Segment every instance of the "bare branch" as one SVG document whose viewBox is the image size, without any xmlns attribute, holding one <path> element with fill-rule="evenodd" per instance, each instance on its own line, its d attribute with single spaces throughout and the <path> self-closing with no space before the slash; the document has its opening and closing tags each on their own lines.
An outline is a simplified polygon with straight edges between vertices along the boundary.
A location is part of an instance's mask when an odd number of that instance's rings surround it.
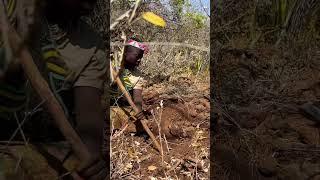
<svg viewBox="0 0 320 180">
<path fill-rule="evenodd" d="M 208 17 L 210 17 L 209 13 L 208 13 L 206 8 L 205 7 L 202 2 L 202 0 L 199 0 L 201 6 Z"/>
<path fill-rule="evenodd" d="M 115 22 L 111 24 L 110 29 L 111 31 L 114 30 L 114 29 L 120 22 L 121 21 L 126 18 L 129 18 L 129 15 L 132 10 L 129 10 L 127 11 L 115 20 Z"/>
<path fill-rule="evenodd" d="M 186 47 L 198 50 L 209 52 L 211 50 L 207 47 L 201 46 L 197 46 L 189 44 L 184 43 L 170 42 L 144 42 L 144 44 L 152 46 L 152 45 L 156 45 L 173 46 Z M 129 44 L 125 44 L 119 43 L 111 42 L 111 46 L 122 46 L 127 45 Z"/>
<path fill-rule="evenodd" d="M 129 20 L 128 23 L 131 24 L 132 20 L 134 17 L 136 13 L 136 11 L 141 1 L 142 0 L 137 0 L 134 7 L 133 11 Z"/>
</svg>

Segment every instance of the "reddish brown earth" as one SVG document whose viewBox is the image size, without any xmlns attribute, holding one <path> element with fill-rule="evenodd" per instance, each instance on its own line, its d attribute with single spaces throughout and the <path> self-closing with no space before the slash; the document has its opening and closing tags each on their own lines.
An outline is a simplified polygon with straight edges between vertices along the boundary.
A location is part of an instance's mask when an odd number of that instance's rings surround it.
<svg viewBox="0 0 320 180">
<path fill-rule="evenodd" d="M 194 179 L 209 179 L 209 114 L 210 108 L 208 96 L 209 94 L 209 84 L 207 83 L 193 85 L 192 83 L 187 81 L 186 83 L 191 83 L 192 85 L 186 84 L 180 79 L 180 86 L 189 85 L 189 93 L 183 94 L 175 84 L 171 92 L 170 90 L 170 84 L 155 85 L 148 88 L 144 94 L 145 108 L 149 109 L 148 124 L 153 133 L 159 137 L 159 132 L 162 136 L 161 142 L 163 151 L 163 156 L 152 147 L 150 139 L 145 140 L 144 137 L 125 135 L 112 141 L 113 150 L 114 154 L 113 159 L 114 166 L 118 166 L 120 157 L 128 157 L 131 163 L 130 168 L 127 172 L 122 172 L 120 168 L 113 167 L 113 180 L 120 177 L 130 179 L 150 179 L 154 178 L 163 179 Z M 120 154 L 118 150 L 122 148 L 127 149 Z M 120 145 L 126 141 L 127 145 Z M 149 169 L 156 166 L 156 170 Z M 162 127 L 160 133 L 158 127 Z"/>
<path fill-rule="evenodd" d="M 301 105 L 308 102 L 316 102 L 320 100 L 320 82 L 319 63 L 310 51 L 300 52 L 298 56 L 289 50 L 285 53 L 278 50 L 266 49 L 259 49 L 252 52 L 232 51 L 224 52 L 215 70 L 217 75 L 215 79 L 216 89 L 214 90 L 219 101 L 215 102 L 215 111 L 218 115 L 218 124 L 216 128 L 215 137 L 212 142 L 215 150 L 214 158 L 216 163 L 214 167 L 214 179 L 270 179 L 315 180 L 320 178 L 320 133 L 319 124 L 305 116 L 300 109 Z"/>
<path fill-rule="evenodd" d="M 150 139 L 146 136 L 138 136 L 134 134 L 136 128 L 131 124 L 124 132 L 117 136 L 113 133 L 111 142 L 112 150 L 111 175 L 112 179 L 209 179 L 209 113 L 210 109 L 209 100 L 209 83 L 202 83 L 196 82 L 187 78 L 181 78 L 166 83 L 153 85 L 148 88 L 143 95 L 145 102 L 144 107 L 149 110 L 148 123 L 155 136 L 159 137 L 158 122 L 160 122 L 163 154 L 155 150 Z M 6 176 L 10 176 L 14 179 L 54 179 L 58 178 L 57 172 L 49 166 L 47 160 L 31 145 L 26 147 L 22 142 L 18 142 L 18 144 L 10 145 L 11 152 L 7 155 L 0 156 L 0 169 L 5 168 L 6 172 Z M 123 113 L 120 113 L 112 120 L 115 130 L 121 131 L 122 126 L 129 117 Z M 72 167 L 77 160 L 67 162 L 68 168 Z M 3 168 L 1 164 L 7 165 Z M 14 150 L 19 148 L 19 152 Z M 38 168 L 30 168 L 35 166 Z M 9 155 L 14 155 L 14 158 Z"/>
</svg>

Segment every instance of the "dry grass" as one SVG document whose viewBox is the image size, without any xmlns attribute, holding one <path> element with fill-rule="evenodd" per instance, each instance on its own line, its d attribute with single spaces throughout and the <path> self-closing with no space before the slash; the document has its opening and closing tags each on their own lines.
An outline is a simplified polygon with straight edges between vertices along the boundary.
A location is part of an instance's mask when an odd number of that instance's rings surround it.
<svg viewBox="0 0 320 180">
<path fill-rule="evenodd" d="M 250 50 L 246 53 L 234 53 L 238 50 L 242 51 L 243 49 L 236 49 L 236 51 L 225 51 L 221 54 L 221 58 L 214 71 L 217 71 L 219 76 L 220 86 L 214 91 L 221 92 L 219 106 L 223 110 L 222 117 L 227 122 L 222 122 L 219 132 L 213 140 L 214 144 L 218 146 L 224 144 L 234 149 L 238 149 L 237 154 L 244 156 L 248 159 L 248 164 L 252 167 L 259 167 L 261 162 L 275 158 L 282 168 L 286 168 L 286 164 L 281 164 L 281 160 L 276 158 L 277 154 L 284 162 L 297 163 L 299 160 L 279 155 L 277 151 L 277 140 L 279 136 L 272 133 L 286 134 L 285 137 L 287 144 L 291 144 L 298 143 L 300 140 L 290 134 L 290 127 L 273 127 L 272 123 L 279 123 L 292 116 L 300 114 L 297 107 L 304 102 L 317 100 L 319 72 L 316 52 L 319 47 L 315 46 L 311 40 L 307 43 L 302 41 L 291 46 L 283 44 L 281 49 L 265 48 Z M 227 169 L 231 167 L 217 167 L 216 176 L 223 174 L 226 172 L 239 173 L 240 169 Z M 305 122 L 304 118 L 299 116 L 299 122 Z M 310 159 L 315 157 L 310 153 Z M 280 176 L 284 174 L 278 170 Z M 234 120 L 238 125 L 232 124 Z M 230 128 L 230 126 L 236 126 L 236 128 Z"/>
<path fill-rule="evenodd" d="M 166 107 L 166 104 L 161 104 L 161 99 L 168 97 L 173 97 L 182 100 L 186 97 L 193 98 L 198 95 L 199 97 L 210 94 L 208 91 L 196 91 L 201 85 L 201 83 L 209 83 L 209 54 L 208 50 L 209 40 L 208 25 L 201 29 L 194 28 L 194 24 L 187 18 L 183 18 L 182 23 L 178 25 L 170 19 L 169 10 L 154 2 L 162 8 L 152 8 L 146 3 L 141 3 L 137 9 L 135 4 L 121 1 L 111 3 L 111 24 L 117 25 L 112 33 L 111 40 L 112 43 L 123 42 L 123 36 L 127 38 L 133 32 L 142 35 L 144 41 L 157 43 L 162 42 L 168 42 L 170 45 L 156 44 L 150 45 L 150 49 L 149 54 L 145 55 L 139 68 L 144 74 L 148 82 L 148 92 L 157 92 L 159 93 L 144 95 L 150 98 L 159 98 L 154 105 L 159 107 L 152 110 L 152 117 L 148 122 L 156 124 L 158 130 L 155 133 L 160 142 L 162 151 L 159 153 L 152 147 L 151 142 L 147 141 L 142 137 L 131 136 L 124 132 L 128 127 L 122 127 L 113 137 L 111 143 L 112 174 L 111 179 L 208 179 L 209 160 L 208 155 L 209 147 L 204 142 L 203 135 L 208 139 L 208 129 L 204 130 L 200 128 L 194 131 L 200 133 L 192 139 L 181 139 L 174 141 L 168 140 L 164 133 L 160 129 L 163 116 L 163 111 Z M 121 16 L 130 10 L 136 9 L 137 16 L 144 11 L 152 11 L 166 19 L 167 23 L 167 28 L 162 28 L 155 27 L 141 20 L 135 21 L 129 12 L 128 16 Z M 121 46 L 113 46 L 112 51 L 114 56 L 121 55 Z M 190 150 L 188 156 L 193 157 L 192 160 L 185 157 L 183 150 L 186 149 Z M 129 28 L 128 24 L 131 19 L 134 23 Z M 172 47 L 170 43 L 175 43 Z M 183 45 L 188 46 L 178 46 L 178 44 Z"/>
<path fill-rule="evenodd" d="M 195 125 L 194 134 L 192 138 L 185 138 L 173 140 L 168 140 L 164 133 L 160 131 L 160 126 L 166 104 L 160 101 L 155 109 L 152 110 L 152 117 L 149 121 L 150 124 L 154 122 L 158 127 L 157 133 L 155 134 L 161 143 L 162 153 L 158 153 L 152 146 L 151 141 L 145 141 L 143 137 L 131 136 L 125 133 L 118 135 L 115 139 L 111 141 L 111 145 L 112 151 L 111 155 L 112 163 L 112 179 L 176 179 L 208 179 L 209 161 L 209 153 L 208 138 L 208 127 L 204 129 L 200 127 L 203 122 L 200 122 Z M 171 88 L 166 88 L 170 82 L 166 82 L 167 86 L 165 88 L 164 84 L 155 84 L 154 87 L 149 87 L 153 90 L 158 89 L 159 94 L 168 96 Z M 180 98 L 184 98 L 184 95 L 180 94 Z M 184 150 L 188 148 L 188 152 Z M 163 90 L 160 86 L 164 88 Z"/>
</svg>

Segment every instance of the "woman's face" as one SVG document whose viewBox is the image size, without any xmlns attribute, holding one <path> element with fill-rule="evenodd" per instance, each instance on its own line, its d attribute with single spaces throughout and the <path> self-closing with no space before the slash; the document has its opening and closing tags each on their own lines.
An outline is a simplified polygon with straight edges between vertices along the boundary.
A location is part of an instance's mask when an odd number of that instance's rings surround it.
<svg viewBox="0 0 320 180">
<path fill-rule="evenodd" d="M 143 52 L 142 50 L 132 46 L 127 46 L 125 49 L 124 59 L 125 61 L 125 67 L 128 69 L 133 69 L 139 65 L 143 56 Z"/>
</svg>

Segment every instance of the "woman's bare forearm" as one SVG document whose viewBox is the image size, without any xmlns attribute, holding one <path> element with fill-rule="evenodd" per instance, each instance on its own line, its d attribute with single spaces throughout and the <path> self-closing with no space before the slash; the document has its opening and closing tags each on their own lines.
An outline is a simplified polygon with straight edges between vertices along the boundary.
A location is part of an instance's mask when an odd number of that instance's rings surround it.
<svg viewBox="0 0 320 180">
<path fill-rule="evenodd" d="M 133 100 L 135 104 L 141 112 L 142 109 L 142 105 L 143 101 L 142 94 L 142 89 L 134 89 L 133 92 Z"/>
</svg>

